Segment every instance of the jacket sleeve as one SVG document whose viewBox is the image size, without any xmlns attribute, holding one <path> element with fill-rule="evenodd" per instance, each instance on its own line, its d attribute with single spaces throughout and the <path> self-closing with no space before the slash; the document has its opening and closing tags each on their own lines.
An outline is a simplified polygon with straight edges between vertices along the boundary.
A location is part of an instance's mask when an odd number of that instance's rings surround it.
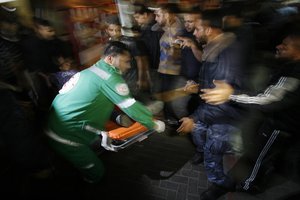
<svg viewBox="0 0 300 200">
<path fill-rule="evenodd" d="M 150 129 L 154 127 L 153 117 L 151 112 L 144 106 L 139 102 L 134 99 L 131 95 L 127 85 L 124 80 L 119 76 L 115 75 L 111 77 L 102 85 L 102 90 L 105 96 L 108 98 L 123 111 L 130 117 L 134 120 L 140 123 Z"/>
<path fill-rule="evenodd" d="M 300 87 L 299 89 L 300 82 L 299 79 L 291 77 L 280 77 L 276 83 L 268 87 L 261 93 L 254 96 L 251 96 L 247 94 L 235 94 L 230 96 L 230 100 L 243 104 L 255 106 L 257 108 L 263 111 L 271 112 L 274 111 L 279 111 L 296 104 L 299 102 Z"/>
</svg>

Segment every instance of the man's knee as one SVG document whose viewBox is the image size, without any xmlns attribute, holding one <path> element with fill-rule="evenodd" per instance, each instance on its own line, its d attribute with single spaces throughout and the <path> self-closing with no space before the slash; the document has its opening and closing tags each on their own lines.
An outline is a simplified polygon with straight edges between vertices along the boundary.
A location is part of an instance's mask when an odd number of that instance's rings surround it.
<svg viewBox="0 0 300 200">
<path fill-rule="evenodd" d="M 226 141 L 215 139 L 211 140 L 207 140 L 205 147 L 205 149 L 213 154 L 223 154 L 227 152 L 228 150 L 229 152 L 230 147 L 227 141 Z"/>
</svg>

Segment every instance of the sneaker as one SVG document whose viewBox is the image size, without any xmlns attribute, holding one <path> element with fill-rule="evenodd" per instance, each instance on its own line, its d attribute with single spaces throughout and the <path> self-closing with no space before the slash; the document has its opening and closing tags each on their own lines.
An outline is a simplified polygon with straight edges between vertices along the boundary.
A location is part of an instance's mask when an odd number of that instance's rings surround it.
<svg viewBox="0 0 300 200">
<path fill-rule="evenodd" d="M 220 197 L 224 195 L 229 192 L 233 191 L 235 190 L 231 190 L 220 186 L 215 184 L 212 184 L 209 188 L 202 193 L 201 192 L 200 199 L 201 200 L 216 200 Z"/>
<path fill-rule="evenodd" d="M 200 164 L 204 162 L 204 157 L 203 152 L 196 152 L 190 161 L 192 163 L 190 164 L 196 165 Z"/>
</svg>

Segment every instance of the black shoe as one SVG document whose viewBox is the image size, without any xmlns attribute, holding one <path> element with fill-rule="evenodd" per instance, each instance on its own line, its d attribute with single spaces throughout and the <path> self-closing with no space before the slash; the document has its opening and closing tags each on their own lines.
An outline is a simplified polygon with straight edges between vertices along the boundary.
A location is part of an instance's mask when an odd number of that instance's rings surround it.
<svg viewBox="0 0 300 200">
<path fill-rule="evenodd" d="M 179 121 L 174 119 L 168 119 L 166 120 L 165 121 L 166 125 L 168 125 L 169 126 L 177 129 L 180 125 Z"/>
<path fill-rule="evenodd" d="M 203 163 L 204 159 L 204 157 L 203 152 L 196 152 L 190 161 L 192 163 L 190 164 L 197 165 Z"/>
<path fill-rule="evenodd" d="M 231 189 L 224 188 L 215 184 L 212 184 L 209 188 L 202 193 L 201 192 L 200 199 L 201 200 L 216 200 L 220 197 L 224 195 L 229 192 L 233 191 L 235 190 L 229 190 Z"/>
</svg>

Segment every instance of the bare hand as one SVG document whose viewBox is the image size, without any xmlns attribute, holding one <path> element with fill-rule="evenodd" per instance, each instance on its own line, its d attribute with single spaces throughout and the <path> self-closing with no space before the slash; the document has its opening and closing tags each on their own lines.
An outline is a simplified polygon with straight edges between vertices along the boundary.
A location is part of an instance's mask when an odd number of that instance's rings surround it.
<svg viewBox="0 0 300 200">
<path fill-rule="evenodd" d="M 191 80 L 188 80 L 184 88 L 184 91 L 188 93 L 194 93 L 194 94 L 198 93 L 199 89 L 199 84 L 198 84 L 195 82 Z"/>
<path fill-rule="evenodd" d="M 195 45 L 194 41 L 191 39 L 187 37 L 182 37 L 179 36 L 176 38 L 182 41 L 181 45 L 180 43 L 180 48 L 182 48 L 182 49 L 186 47 L 191 48 Z"/>
<path fill-rule="evenodd" d="M 181 119 L 178 121 L 182 123 L 181 124 L 180 127 L 176 130 L 179 134 L 180 133 L 184 134 L 189 133 L 193 130 L 194 126 L 194 124 L 195 124 L 193 119 L 191 118 L 185 117 Z"/>
<path fill-rule="evenodd" d="M 229 101 L 230 95 L 232 95 L 234 91 L 233 87 L 229 84 L 224 81 L 216 80 L 214 80 L 213 83 L 214 83 L 216 87 L 212 89 L 203 89 L 200 91 L 204 93 L 201 95 L 200 96 L 205 102 L 213 105 L 217 105 L 222 104 L 228 101 Z"/>
</svg>

